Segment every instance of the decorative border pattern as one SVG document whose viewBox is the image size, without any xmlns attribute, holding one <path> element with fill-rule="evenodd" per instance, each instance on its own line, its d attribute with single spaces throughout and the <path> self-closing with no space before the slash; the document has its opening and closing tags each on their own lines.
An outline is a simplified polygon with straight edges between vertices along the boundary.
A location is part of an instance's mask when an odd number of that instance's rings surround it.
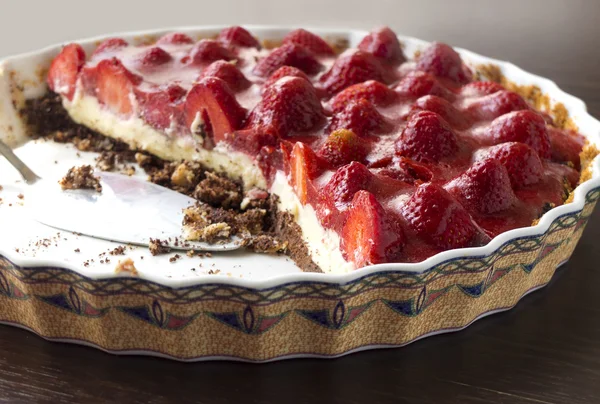
<svg viewBox="0 0 600 404">
<path fill-rule="evenodd" d="M 295 282 L 264 289 L 255 289 L 216 283 L 205 284 L 182 288 L 174 288 L 135 278 L 91 279 L 69 270 L 51 267 L 20 267 L 0 255 L 0 321 L 24 326 L 47 338 L 81 341 L 111 351 L 143 351 L 184 360 L 221 357 L 254 361 L 262 361 L 304 354 L 334 356 L 369 346 L 386 345 L 403 345 L 421 337 L 445 330 L 460 329 L 486 313 L 514 306 L 523 295 L 546 284 L 558 266 L 569 258 L 600 195 L 600 187 L 588 192 L 583 210 L 557 217 L 543 235 L 511 239 L 489 256 L 457 258 L 440 263 L 426 272 L 417 274 L 399 271 L 385 271 L 374 273 L 344 284 L 321 282 Z"/>
</svg>

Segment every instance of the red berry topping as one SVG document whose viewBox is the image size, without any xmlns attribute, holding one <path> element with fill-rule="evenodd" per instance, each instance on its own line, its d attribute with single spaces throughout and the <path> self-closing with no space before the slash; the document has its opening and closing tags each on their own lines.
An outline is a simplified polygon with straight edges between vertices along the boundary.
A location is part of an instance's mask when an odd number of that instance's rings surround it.
<svg viewBox="0 0 600 404">
<path fill-rule="evenodd" d="M 399 225 L 390 222 L 390 217 L 372 193 L 365 191 L 358 191 L 354 197 L 352 203 L 352 208 L 349 212 L 347 220 L 343 228 L 340 246 L 345 259 L 354 263 L 358 268 L 368 265 L 392 261 L 398 258 L 406 239 Z"/>
<path fill-rule="evenodd" d="M 527 144 L 536 151 L 541 158 L 550 158 L 550 140 L 548 135 L 543 117 L 535 112 L 528 110 L 508 113 L 495 119 L 488 128 L 487 135 L 493 144 L 497 144 L 507 142 L 519 142 Z"/>
<path fill-rule="evenodd" d="M 353 161 L 364 162 L 369 150 L 368 144 L 366 143 L 350 130 L 341 129 L 333 132 L 329 135 L 319 150 L 317 154 L 333 167 L 336 167 L 347 164 Z"/>
<path fill-rule="evenodd" d="M 294 146 L 289 158 L 291 183 L 301 203 L 306 204 L 309 198 L 310 188 L 312 185 L 310 181 L 316 177 L 320 171 L 320 165 L 318 161 L 318 158 L 312 150 L 308 146 L 298 141 Z"/>
<path fill-rule="evenodd" d="M 265 131 L 281 136 L 289 136 L 296 133 L 310 131 L 324 121 L 323 109 L 314 87 L 304 79 L 296 77 L 284 77 L 269 87 L 265 89 L 262 99 L 250 115 L 248 127 L 260 128 Z"/>
<path fill-rule="evenodd" d="M 433 95 L 441 97 L 445 99 L 451 100 L 455 97 L 452 93 L 439 83 L 437 79 L 432 75 L 428 73 L 420 71 L 411 71 L 401 80 L 395 88 L 395 91 L 406 97 L 417 98 L 427 95 Z"/>
<path fill-rule="evenodd" d="M 91 58 L 94 58 L 99 55 L 105 54 L 111 52 L 116 52 L 119 50 L 128 46 L 128 42 L 121 38 L 108 38 L 98 45 L 92 54 Z"/>
<path fill-rule="evenodd" d="M 382 27 L 373 31 L 365 37 L 363 39 L 358 45 L 358 49 L 372 54 L 376 57 L 388 63 L 397 64 L 404 62 L 405 60 L 400 44 L 394 32 L 388 27 Z"/>
<path fill-rule="evenodd" d="M 469 207 L 475 211 L 484 214 L 492 214 L 510 208 L 517 199 L 512 189 L 509 175 L 505 167 L 498 161 L 494 159 L 486 159 L 475 163 L 472 167 L 459 177 L 449 183 L 447 186 L 448 191 L 461 200 L 465 206 Z"/>
<path fill-rule="evenodd" d="M 513 111 L 528 110 L 529 106 L 525 100 L 519 95 L 510 91 L 502 90 L 475 100 L 468 106 L 467 110 L 476 118 L 484 120 L 491 120 Z"/>
<path fill-rule="evenodd" d="M 257 39 L 250 34 L 247 30 L 239 26 L 233 26 L 222 30 L 219 34 L 217 40 L 223 44 L 227 46 L 250 47 L 260 48 L 260 45 Z"/>
<path fill-rule="evenodd" d="M 257 63 L 253 70 L 254 74 L 263 77 L 268 77 L 278 69 L 284 66 L 291 66 L 299 69 L 309 75 L 313 75 L 317 73 L 321 70 L 322 66 L 312 53 L 303 47 L 293 44 L 288 43 L 277 48 Z"/>
<path fill-rule="evenodd" d="M 190 52 L 191 60 L 197 64 L 206 64 L 211 63 L 217 60 L 225 60 L 227 61 L 235 59 L 235 55 L 231 51 L 224 47 L 218 41 L 207 39 L 203 39 L 196 43 Z"/>
<path fill-rule="evenodd" d="M 133 107 L 131 97 L 133 87 L 141 83 L 142 78 L 128 71 L 119 60 L 115 58 L 101 60 L 97 66 L 96 79 L 97 97 L 100 102 L 105 105 L 114 112 L 126 116 L 130 116 L 133 112 Z"/>
<path fill-rule="evenodd" d="M 506 89 L 499 84 L 491 81 L 476 81 L 467 84 L 461 88 L 461 95 L 468 97 L 480 97 L 493 94 Z"/>
<path fill-rule="evenodd" d="M 283 40 L 283 44 L 293 44 L 301 46 L 307 49 L 315 55 L 320 56 L 333 56 L 334 52 L 330 45 L 320 37 L 304 29 L 298 29 L 288 33 Z"/>
<path fill-rule="evenodd" d="M 442 188 L 431 183 L 426 183 L 419 186 L 403 207 L 402 212 L 407 221 L 419 236 L 441 249 L 451 249 L 471 246 L 476 235 L 479 231 L 468 212 L 447 192 Z"/>
<path fill-rule="evenodd" d="M 443 158 L 453 156 L 458 150 L 458 142 L 456 136 L 448 124 L 438 114 L 427 111 L 422 111 L 411 116 L 408 123 L 395 143 L 395 149 L 397 154 L 413 158 L 418 161 L 437 161 Z"/>
<path fill-rule="evenodd" d="M 396 93 L 392 90 L 383 84 L 374 80 L 371 80 L 348 87 L 339 93 L 331 100 L 330 104 L 332 111 L 339 111 L 343 109 L 353 101 L 362 100 L 366 100 L 377 106 L 387 106 L 394 102 L 396 98 Z"/>
<path fill-rule="evenodd" d="M 337 170 L 323 189 L 323 195 L 325 200 L 329 199 L 338 210 L 345 211 L 348 207 L 356 193 L 361 190 L 369 190 L 375 179 L 374 174 L 364 165 L 357 162 L 351 162 L 350 164 L 343 166 Z"/>
<path fill-rule="evenodd" d="M 410 158 L 399 156 L 391 161 L 391 162 L 388 166 L 374 170 L 377 174 L 401 181 L 411 184 L 419 184 L 425 182 L 431 181 L 433 174 L 426 166 L 418 163 Z"/>
<path fill-rule="evenodd" d="M 310 82 L 309 77 L 302 71 L 294 67 L 290 66 L 283 66 L 275 71 L 267 80 L 264 85 L 264 89 L 270 86 L 276 82 L 280 79 L 284 77 L 297 77 L 302 78 Z"/>
<path fill-rule="evenodd" d="M 71 101 L 75 92 L 78 75 L 84 64 L 86 55 L 82 47 L 78 44 L 69 44 L 64 47 L 60 53 L 52 62 L 49 69 L 47 77 L 47 82 L 50 89 L 57 93 L 65 96 Z"/>
<path fill-rule="evenodd" d="M 189 36 L 185 34 L 177 32 L 173 32 L 165 35 L 160 38 L 156 43 L 158 45 L 174 45 L 191 44 L 195 41 Z"/>
<path fill-rule="evenodd" d="M 436 76 L 450 80 L 458 84 L 465 84 L 471 81 L 472 72 L 464 65 L 459 54 L 453 48 L 446 44 L 434 42 L 421 53 L 417 62 L 417 69 L 427 72 Z"/>
<path fill-rule="evenodd" d="M 392 125 L 387 121 L 383 115 L 379 113 L 372 103 L 364 99 L 359 99 L 348 104 L 343 110 L 332 117 L 328 130 L 333 131 L 340 129 L 347 129 L 352 131 L 357 135 L 362 137 L 367 135 L 387 133 L 392 129 Z"/>
<path fill-rule="evenodd" d="M 579 134 L 573 131 L 559 129 L 551 127 L 547 127 L 547 129 L 551 145 L 551 157 L 553 161 L 571 163 L 575 169 L 580 170 L 581 166 L 580 161 L 580 154 L 585 143 L 585 138 Z"/>
<path fill-rule="evenodd" d="M 530 147 L 524 143 L 512 142 L 508 142 L 489 148 L 484 158 L 491 158 L 500 162 L 506 169 L 510 178 L 513 189 L 519 188 L 539 182 L 543 176 L 544 170 L 542 163 L 537 153 Z"/>
<path fill-rule="evenodd" d="M 208 77 L 203 79 L 190 90 L 185 101 L 184 110 L 186 125 L 190 129 L 198 117 L 202 120 L 203 129 L 212 134 L 215 144 L 225 139 L 226 135 L 236 130 L 241 128 L 246 115 L 246 110 L 240 106 L 231 90 L 223 80 L 213 77 Z"/>
<path fill-rule="evenodd" d="M 226 82 L 230 89 L 236 92 L 241 91 L 249 87 L 251 84 L 237 67 L 232 63 L 221 60 L 214 62 L 203 71 L 200 78 L 209 77 L 216 77 Z"/>
<path fill-rule="evenodd" d="M 376 58 L 369 53 L 358 50 L 351 53 L 345 53 L 338 57 L 330 69 L 322 75 L 319 81 L 324 90 L 330 94 L 334 94 L 354 84 L 361 83 L 368 80 L 373 80 L 383 82 L 388 82 L 384 69 Z"/>
<path fill-rule="evenodd" d="M 141 69 L 150 69 L 167 63 L 172 60 L 171 55 L 160 47 L 151 47 L 145 49 L 139 53 L 135 57 L 135 62 L 137 67 Z"/>
<path fill-rule="evenodd" d="M 420 98 L 416 101 L 412 108 L 412 111 L 429 111 L 434 112 L 441 116 L 451 126 L 457 129 L 466 129 L 472 124 L 465 116 L 446 100 L 437 96 L 432 95 L 428 95 Z"/>
<path fill-rule="evenodd" d="M 183 88 L 173 83 L 165 88 L 157 88 L 156 91 L 148 92 L 136 91 L 136 98 L 138 102 L 141 116 L 149 125 L 162 130 L 169 128 L 172 120 L 177 113 L 177 107 L 184 99 L 186 92 Z"/>
</svg>

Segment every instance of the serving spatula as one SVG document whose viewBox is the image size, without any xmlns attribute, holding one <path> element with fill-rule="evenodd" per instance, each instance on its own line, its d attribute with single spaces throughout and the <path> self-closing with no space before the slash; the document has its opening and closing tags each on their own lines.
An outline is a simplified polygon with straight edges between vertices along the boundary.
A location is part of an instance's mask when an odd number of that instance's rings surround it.
<svg viewBox="0 0 600 404">
<path fill-rule="evenodd" d="M 22 161 L 13 152 L 7 145 L 0 140 L 0 155 L 4 156 L 12 166 L 16 168 L 29 186 L 31 194 L 28 198 L 28 204 L 34 219 L 41 223 L 55 228 L 106 240 L 137 245 L 148 246 L 151 238 L 167 241 L 172 249 L 206 251 L 228 251 L 240 248 L 239 240 L 234 238 L 223 243 L 189 242 L 181 239 L 182 232 L 183 210 L 197 201 L 192 198 L 141 179 L 119 174 L 103 172 L 97 173 L 102 186 L 102 193 L 87 189 L 63 190 L 57 182 L 43 179 L 37 175 Z"/>
</svg>

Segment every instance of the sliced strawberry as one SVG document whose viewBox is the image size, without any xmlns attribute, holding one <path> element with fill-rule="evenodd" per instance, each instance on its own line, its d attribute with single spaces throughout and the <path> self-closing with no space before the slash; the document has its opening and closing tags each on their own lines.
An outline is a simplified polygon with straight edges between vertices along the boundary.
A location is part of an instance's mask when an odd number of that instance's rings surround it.
<svg viewBox="0 0 600 404">
<path fill-rule="evenodd" d="M 108 38 L 99 44 L 96 48 L 92 54 L 91 58 L 93 59 L 99 56 L 106 56 L 105 54 L 109 53 L 113 53 L 118 51 L 123 48 L 129 46 L 128 42 L 121 38 Z"/>
<path fill-rule="evenodd" d="M 214 62 L 210 65 L 201 73 L 200 78 L 209 77 L 216 77 L 226 82 L 230 89 L 236 92 L 247 89 L 251 84 L 250 82 L 238 68 L 232 63 L 221 60 Z"/>
<path fill-rule="evenodd" d="M 291 153 L 289 162 L 290 166 L 290 175 L 291 183 L 301 203 L 306 204 L 308 200 L 310 191 L 309 189 L 312 185 L 311 180 L 315 178 L 320 172 L 320 166 L 317 157 L 310 147 L 298 141 L 294 146 Z"/>
<path fill-rule="evenodd" d="M 361 190 L 355 194 L 352 203 L 352 208 L 349 212 L 347 220 L 343 228 L 340 246 L 345 259 L 355 264 L 357 269 L 368 265 L 389 262 L 397 259 L 405 243 L 405 238 L 399 225 L 390 222 L 391 215 L 387 215 L 383 208 L 374 195 L 367 191 Z"/>
<path fill-rule="evenodd" d="M 436 76 L 450 80 L 458 84 L 465 84 L 471 81 L 472 74 L 469 68 L 463 64 L 461 57 L 453 48 L 446 44 L 434 42 L 420 54 L 417 64 L 417 69 L 423 71 L 427 72 Z"/>
<path fill-rule="evenodd" d="M 442 85 L 439 82 L 434 76 L 428 73 L 420 71 L 412 71 L 403 78 L 394 89 L 397 92 L 403 96 L 411 98 L 417 98 L 429 95 L 434 95 L 449 100 L 454 100 L 454 95 Z"/>
<path fill-rule="evenodd" d="M 268 55 L 260 60 L 253 69 L 254 74 L 263 77 L 268 77 L 281 67 L 286 66 L 296 67 L 309 75 L 313 75 L 317 73 L 321 70 L 322 66 L 316 58 L 306 48 L 294 44 L 288 43 L 277 48 Z"/>
<path fill-rule="evenodd" d="M 266 81 L 264 85 L 264 89 L 274 84 L 280 79 L 284 77 L 297 77 L 302 78 L 310 82 L 309 77 L 302 71 L 294 67 L 290 66 L 283 66 L 275 71 Z"/>
<path fill-rule="evenodd" d="M 447 184 L 446 189 L 457 198 L 461 200 L 465 206 L 467 206 L 477 212 L 485 214 L 490 214 L 505 210 L 511 207 L 515 201 L 516 197 L 512 189 L 509 175 L 505 167 L 498 161 L 494 159 L 487 159 L 474 163 L 472 167 L 459 177 Z"/>
<path fill-rule="evenodd" d="M 243 151 L 252 156 L 256 156 L 264 146 L 277 146 L 281 140 L 276 135 L 259 130 L 251 129 L 244 129 L 232 132 L 225 135 L 225 141 L 231 145 L 232 145 L 235 150 Z"/>
<path fill-rule="evenodd" d="M 374 105 L 380 107 L 388 106 L 396 100 L 396 93 L 392 90 L 383 84 L 374 80 L 370 80 L 362 83 L 356 84 L 348 87 L 339 93 L 331 100 L 330 104 L 332 111 L 339 111 L 343 109 L 352 102 L 362 99 L 369 101 Z"/>
<path fill-rule="evenodd" d="M 141 77 L 130 72 L 124 66 L 117 58 L 112 58 L 100 61 L 97 66 L 96 78 L 97 94 L 98 100 L 112 111 L 124 116 L 130 116 L 133 112 L 133 105 L 131 100 L 133 88 L 143 81 Z"/>
<path fill-rule="evenodd" d="M 413 112 L 417 111 L 429 111 L 434 112 L 441 116 L 452 127 L 460 130 L 468 128 L 471 124 L 471 122 L 462 112 L 458 110 L 450 103 L 446 100 L 440 97 L 432 95 L 428 95 L 420 98 L 413 104 L 412 109 Z"/>
<path fill-rule="evenodd" d="M 220 79 L 213 77 L 208 77 L 203 79 L 190 90 L 187 96 L 184 106 L 185 121 L 188 128 L 191 128 L 199 115 L 205 130 L 210 129 L 215 144 L 225 139 L 225 135 L 241 128 L 246 116 L 246 110 L 240 106 L 232 92 L 225 82 Z"/>
<path fill-rule="evenodd" d="M 370 80 L 378 81 L 389 84 L 390 78 L 380 63 L 374 56 L 369 53 L 358 50 L 351 52 L 347 52 L 338 57 L 330 69 L 320 77 L 319 82 L 323 89 L 328 93 L 332 95 L 354 84 L 361 83 Z"/>
<path fill-rule="evenodd" d="M 491 158 L 499 161 L 506 169 L 509 175 L 513 189 L 516 189 L 539 182 L 542 178 L 544 171 L 542 163 L 537 153 L 530 147 L 524 143 L 512 142 L 508 142 L 492 147 L 486 151 L 485 158 Z"/>
<path fill-rule="evenodd" d="M 177 107 L 183 100 L 187 91 L 174 83 L 165 87 L 160 87 L 153 91 L 149 92 L 135 91 L 137 100 L 140 108 L 140 115 L 148 124 L 157 129 L 164 130 L 170 127 L 172 120 L 178 111 Z"/>
<path fill-rule="evenodd" d="M 376 57 L 390 64 L 399 64 L 405 61 L 405 59 L 399 42 L 395 33 L 388 27 L 381 27 L 376 29 L 363 38 L 359 44 L 358 49 L 372 54 Z"/>
<path fill-rule="evenodd" d="M 209 64 L 218 60 L 224 60 L 229 61 L 235 59 L 235 55 L 229 50 L 216 41 L 209 39 L 202 39 L 195 44 L 190 52 L 190 56 L 193 63 L 198 64 Z"/>
<path fill-rule="evenodd" d="M 581 170 L 580 155 L 585 144 L 585 138 L 576 132 L 568 130 L 562 130 L 548 126 L 547 129 L 551 145 L 551 157 L 554 161 L 571 163 L 576 170 Z"/>
<path fill-rule="evenodd" d="M 57 93 L 65 96 L 70 100 L 72 100 L 75 92 L 78 75 L 84 64 L 86 56 L 82 47 L 78 44 L 73 43 L 65 46 L 52 62 L 49 69 L 47 77 L 47 82 L 50 89 Z"/>
<path fill-rule="evenodd" d="M 135 55 L 135 61 L 136 67 L 142 70 L 148 70 L 162 65 L 167 63 L 172 60 L 172 56 L 167 52 L 161 48 L 156 46 L 154 47 L 146 48 L 141 52 Z"/>
<path fill-rule="evenodd" d="M 281 136 L 289 136 L 294 134 L 311 130 L 324 121 L 323 108 L 312 84 L 304 79 L 296 77 L 284 77 L 266 89 L 261 100 L 251 112 L 247 126 L 263 130 Z"/>
<path fill-rule="evenodd" d="M 407 201 L 402 209 L 402 213 L 410 225 L 418 235 L 435 246 L 444 250 L 467 247 L 471 246 L 478 232 L 477 228 L 468 212 L 447 192 L 442 188 L 431 183 L 426 183 L 419 186 L 415 192 Z"/>
<path fill-rule="evenodd" d="M 377 174 L 388 177 L 411 184 L 419 184 L 425 182 L 431 181 L 433 174 L 426 166 L 418 163 L 410 158 L 400 156 L 395 158 L 386 166 L 375 170 Z"/>
<path fill-rule="evenodd" d="M 330 45 L 320 37 L 304 29 L 297 29 L 290 32 L 283 38 L 283 44 L 293 44 L 301 46 L 307 49 L 315 55 L 320 56 L 333 56 L 334 52 Z"/>
<path fill-rule="evenodd" d="M 506 89 L 503 86 L 497 83 L 490 81 L 476 81 L 467 84 L 461 88 L 461 95 L 468 97 L 480 97 L 493 94 Z"/>
<path fill-rule="evenodd" d="M 318 155 L 328 162 L 332 167 L 336 167 L 347 164 L 353 161 L 364 163 L 369 150 L 368 144 L 362 140 L 350 130 L 341 129 L 332 132 L 327 138 L 319 150 Z"/>
<path fill-rule="evenodd" d="M 396 154 L 413 158 L 418 161 L 435 161 L 452 156 L 458 151 L 458 141 L 456 136 L 452 129 L 444 119 L 435 113 L 427 111 L 421 111 L 411 116 L 408 123 L 395 143 Z"/>
<path fill-rule="evenodd" d="M 519 142 L 527 144 L 536 151 L 541 158 L 550 158 L 550 140 L 546 128 L 545 121 L 542 116 L 533 111 L 526 110 L 513 112 L 503 115 L 495 119 L 487 129 L 486 135 L 493 144 L 509 142 Z"/>
<path fill-rule="evenodd" d="M 176 32 L 172 32 L 165 35 L 158 39 L 156 43 L 158 45 L 176 45 L 191 44 L 195 41 L 189 36 L 183 33 Z"/>
<path fill-rule="evenodd" d="M 501 90 L 492 94 L 476 99 L 467 107 L 467 111 L 474 117 L 477 119 L 486 120 L 491 120 L 510 112 L 530 109 L 530 108 L 526 101 L 519 95 L 513 92 L 505 90 Z"/>
<path fill-rule="evenodd" d="M 331 201 L 336 208 L 341 211 L 345 211 L 349 206 L 355 194 L 360 190 L 370 190 L 371 186 L 375 183 L 375 176 L 367 167 L 360 163 L 356 162 L 351 163 L 341 167 L 337 170 L 323 189 L 323 199 Z"/>
<path fill-rule="evenodd" d="M 223 44 L 230 47 L 251 47 L 260 48 L 260 44 L 257 39 L 250 34 L 247 30 L 239 26 L 233 26 L 222 30 L 218 35 L 217 40 Z"/>
<path fill-rule="evenodd" d="M 334 115 L 327 129 L 329 131 L 333 131 L 341 129 L 347 129 L 352 131 L 357 135 L 362 137 L 370 135 L 387 133 L 394 127 L 370 102 L 364 99 L 359 99 L 349 103 L 343 110 Z"/>
</svg>

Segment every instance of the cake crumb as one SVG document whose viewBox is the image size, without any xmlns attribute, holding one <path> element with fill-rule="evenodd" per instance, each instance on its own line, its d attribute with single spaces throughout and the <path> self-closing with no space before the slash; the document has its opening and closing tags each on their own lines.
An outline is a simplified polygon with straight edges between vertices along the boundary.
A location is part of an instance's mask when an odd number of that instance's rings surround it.
<svg viewBox="0 0 600 404">
<path fill-rule="evenodd" d="M 80 250 L 81 249 L 77 248 L 73 251 L 76 253 L 80 253 Z"/>
<path fill-rule="evenodd" d="M 98 192 L 102 192 L 102 187 L 99 178 L 93 175 L 93 168 L 89 165 L 86 165 L 78 167 L 72 167 L 65 176 L 58 182 L 63 190 L 72 189 L 92 189 Z"/>
<path fill-rule="evenodd" d="M 25 199 L 24 198 L 24 195 L 21 193 L 17 195 L 17 198 L 21 200 Z"/>
<path fill-rule="evenodd" d="M 221 271 L 219 269 L 213 270 L 212 269 L 208 271 L 208 274 L 213 275 L 219 274 Z"/>
<path fill-rule="evenodd" d="M 191 258 L 195 256 L 196 254 L 195 250 L 188 250 L 186 253 L 187 256 Z"/>
<path fill-rule="evenodd" d="M 217 206 L 226 209 L 239 207 L 243 199 L 243 194 L 240 185 L 230 179 L 222 177 L 212 172 L 206 172 L 206 178 L 201 181 L 197 186 L 193 194 L 193 197 L 212 206 Z"/>
<path fill-rule="evenodd" d="M 228 239 L 231 235 L 231 226 L 225 222 L 213 222 L 211 217 L 209 217 L 209 212 L 204 205 L 195 205 L 184 210 L 183 231 L 184 238 L 189 241 L 204 241 L 209 243 L 213 243 L 219 240 Z"/>
<path fill-rule="evenodd" d="M 169 258 L 169 262 L 173 263 L 180 259 L 182 257 L 178 254 L 175 254 L 175 255 Z"/>
<path fill-rule="evenodd" d="M 168 245 L 167 241 L 163 240 L 150 238 L 149 243 L 149 249 L 150 253 L 154 256 L 168 253 L 172 250 L 171 249 Z"/>
<path fill-rule="evenodd" d="M 109 254 L 114 256 L 117 255 L 125 255 L 125 246 L 118 246 L 109 252 Z"/>
<path fill-rule="evenodd" d="M 134 262 L 131 258 L 127 258 L 122 261 L 119 261 L 119 262 L 115 268 L 115 273 L 119 274 L 125 272 L 129 273 L 134 276 L 138 276 L 138 272 L 134 264 Z"/>
<path fill-rule="evenodd" d="M 288 241 L 282 241 L 275 237 L 266 234 L 262 234 L 252 237 L 246 238 L 243 243 L 243 245 L 257 253 L 271 253 L 286 252 L 288 245 Z"/>
</svg>

